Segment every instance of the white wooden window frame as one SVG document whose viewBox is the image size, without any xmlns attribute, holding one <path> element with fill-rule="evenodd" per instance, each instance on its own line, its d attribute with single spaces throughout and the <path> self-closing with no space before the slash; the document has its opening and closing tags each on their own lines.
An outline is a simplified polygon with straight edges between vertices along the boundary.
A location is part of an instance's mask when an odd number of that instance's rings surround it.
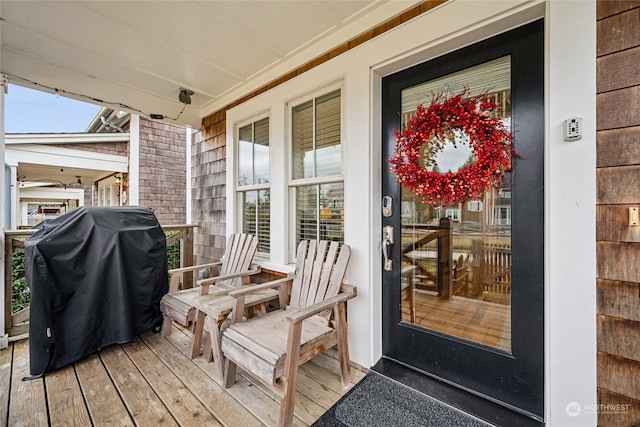
<svg viewBox="0 0 640 427">
<path fill-rule="evenodd" d="M 269 190 L 271 195 L 271 177 L 272 173 L 271 169 L 273 162 L 271 146 L 272 136 L 272 126 L 270 114 L 259 114 L 238 122 L 234 126 L 234 136 L 233 134 L 235 156 L 234 161 L 234 175 L 233 173 L 235 200 L 236 232 L 243 232 L 244 222 L 244 195 L 248 192 L 254 191 Z M 239 175 L 240 171 L 239 164 L 239 143 L 240 129 L 248 125 L 252 125 L 264 119 L 268 119 L 269 123 L 269 179 L 267 183 L 246 185 L 239 185 Z M 269 216 L 270 220 L 269 231 L 269 248 L 272 249 L 272 228 L 271 219 L 273 216 L 273 204 L 271 202 Z M 258 250 L 257 254 L 261 257 L 266 258 L 270 258 L 270 252 L 266 252 Z"/>
<path fill-rule="evenodd" d="M 288 226 L 289 232 L 289 249 L 288 251 L 290 263 L 295 261 L 295 251 L 297 246 L 296 237 L 296 192 L 298 187 L 317 185 L 340 183 L 345 184 L 344 176 L 345 154 L 345 105 L 344 86 L 342 82 L 337 82 L 314 91 L 302 96 L 289 101 L 287 104 L 287 122 L 288 150 L 287 157 L 289 197 L 289 222 Z M 340 89 L 340 112 L 341 118 L 340 141 L 340 173 L 337 175 L 307 178 L 302 178 L 294 179 L 293 164 L 293 111 L 295 107 L 328 94 Z M 343 222 L 343 228 L 342 233 L 345 234 L 345 225 Z M 346 205 L 346 190 L 343 197 Z M 320 214 L 318 205 L 318 216 Z"/>
</svg>

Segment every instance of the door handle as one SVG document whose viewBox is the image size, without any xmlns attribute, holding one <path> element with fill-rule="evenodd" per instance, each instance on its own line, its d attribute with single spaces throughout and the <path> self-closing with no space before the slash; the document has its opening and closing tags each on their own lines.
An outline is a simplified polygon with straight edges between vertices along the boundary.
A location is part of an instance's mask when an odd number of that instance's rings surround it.
<svg viewBox="0 0 640 427">
<path fill-rule="evenodd" d="M 392 271 L 392 261 L 389 256 L 390 251 L 389 246 L 393 244 L 393 227 L 388 225 L 383 227 L 382 240 L 382 249 L 384 261 L 384 271 Z"/>
</svg>

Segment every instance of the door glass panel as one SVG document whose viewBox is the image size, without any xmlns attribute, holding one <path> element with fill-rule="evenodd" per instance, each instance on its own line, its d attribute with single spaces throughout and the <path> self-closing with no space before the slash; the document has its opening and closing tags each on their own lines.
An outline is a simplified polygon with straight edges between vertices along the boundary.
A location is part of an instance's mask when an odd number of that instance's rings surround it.
<svg viewBox="0 0 640 427">
<path fill-rule="evenodd" d="M 401 248 L 402 258 L 401 282 L 402 292 L 402 321 L 445 334 L 508 352 L 511 348 L 511 205 L 512 198 L 511 177 L 507 172 L 506 183 L 499 188 L 490 190 L 476 199 L 469 199 L 453 205 L 432 207 L 403 188 L 401 208 L 402 236 Z M 454 95 L 466 89 L 470 96 L 481 96 L 499 106 L 494 113 L 502 119 L 507 129 L 511 129 L 511 98 L 510 57 L 506 56 L 406 89 L 402 90 L 402 113 L 403 125 L 410 121 L 418 104 L 428 105 L 435 94 Z M 473 158 L 470 146 L 458 142 L 455 148 L 451 142 L 434 157 L 435 164 L 426 166 L 444 172 L 457 171 Z M 463 141 L 465 135 L 455 135 L 456 140 Z"/>
</svg>

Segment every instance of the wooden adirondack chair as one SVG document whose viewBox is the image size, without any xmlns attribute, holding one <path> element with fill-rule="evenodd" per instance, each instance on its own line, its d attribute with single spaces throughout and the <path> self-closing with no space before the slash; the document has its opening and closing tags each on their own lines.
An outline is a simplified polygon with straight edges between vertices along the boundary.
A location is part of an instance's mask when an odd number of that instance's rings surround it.
<svg viewBox="0 0 640 427">
<path fill-rule="evenodd" d="M 222 261 L 214 263 L 169 270 L 170 280 L 169 292 L 161 298 L 160 307 L 164 317 L 162 328 L 162 337 L 168 336 L 171 332 L 173 320 L 183 327 L 193 330 L 191 358 L 197 357 L 200 353 L 203 330 L 203 315 L 197 316 L 197 311 L 193 304 L 195 298 L 204 295 L 220 296 L 225 295 L 231 290 L 239 288 L 250 276 L 260 272 L 260 268 L 250 268 L 258 245 L 258 240 L 256 236 L 244 234 L 233 234 L 228 239 L 224 256 Z M 187 289 L 179 290 L 185 272 L 194 272 L 208 270 L 211 277 L 197 281 L 198 287 Z M 211 358 L 211 340 L 208 341 L 205 351 L 207 358 Z M 233 307 L 231 300 L 229 310 Z M 214 284 L 214 289 L 209 288 Z"/>
<path fill-rule="evenodd" d="M 232 317 L 232 323 L 224 332 L 222 338 L 222 349 L 227 361 L 225 376 L 225 387 L 229 387 L 235 382 L 236 366 L 239 366 L 273 390 L 281 399 L 279 425 L 292 425 L 298 366 L 337 344 L 338 348 L 342 382 L 345 386 L 351 382 L 351 376 L 346 323 L 346 301 L 356 296 L 356 287 L 342 284 L 351 253 L 350 247 L 332 241 L 302 241 L 299 245 L 294 276 L 228 293 L 237 300 Z M 289 305 L 283 310 L 273 311 L 261 316 L 242 321 L 245 300 L 253 291 L 269 288 L 279 288 L 281 296 L 286 295 L 288 286 L 292 285 Z"/>
</svg>

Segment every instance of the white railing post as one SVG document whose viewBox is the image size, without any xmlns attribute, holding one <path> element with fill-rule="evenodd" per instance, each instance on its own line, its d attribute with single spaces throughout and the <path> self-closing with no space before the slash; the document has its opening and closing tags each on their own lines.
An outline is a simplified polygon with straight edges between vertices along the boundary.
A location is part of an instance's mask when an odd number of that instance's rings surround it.
<svg viewBox="0 0 640 427">
<path fill-rule="evenodd" d="M 5 309 L 5 287 L 4 266 L 6 254 L 5 253 L 5 238 L 4 231 L 6 226 L 5 222 L 5 202 L 7 195 L 5 190 L 6 182 L 4 169 L 5 159 L 4 100 L 4 96 L 5 92 L 8 88 L 8 80 L 6 76 L 2 75 L 0 79 L 0 164 L 2 164 L 2 174 L 0 177 L 0 205 L 3 213 L 0 217 L 0 264 L 3 272 L 0 276 L 0 290 L 1 295 L 0 312 L 0 349 L 8 347 L 8 335 L 6 330 L 5 317 L 6 316 Z"/>
</svg>

